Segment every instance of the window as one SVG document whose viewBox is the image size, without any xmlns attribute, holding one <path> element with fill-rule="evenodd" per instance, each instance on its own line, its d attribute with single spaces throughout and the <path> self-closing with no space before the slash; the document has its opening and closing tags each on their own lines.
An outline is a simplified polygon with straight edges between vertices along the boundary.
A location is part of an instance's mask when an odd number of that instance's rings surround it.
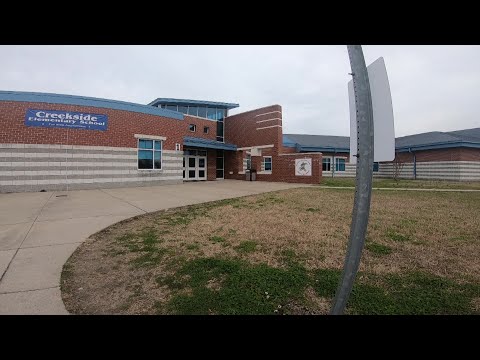
<svg viewBox="0 0 480 360">
<path fill-rule="evenodd" d="M 217 115 L 216 110 L 215 108 L 207 108 L 207 118 L 212 120 L 216 120 L 217 119 Z"/>
<path fill-rule="evenodd" d="M 249 154 L 247 154 L 246 163 L 246 167 L 247 169 L 251 169 L 251 155 Z"/>
<path fill-rule="evenodd" d="M 345 171 L 345 159 L 337 158 L 335 160 L 335 171 L 341 172 L 339 171 Z"/>
<path fill-rule="evenodd" d="M 178 106 L 176 105 L 167 105 L 166 108 L 168 110 L 176 111 L 178 110 Z"/>
<path fill-rule="evenodd" d="M 178 111 L 184 114 L 188 114 L 188 108 L 187 106 L 183 106 L 179 105 L 178 107 Z"/>
<path fill-rule="evenodd" d="M 378 172 L 379 170 L 379 164 L 378 162 L 374 162 L 373 167 L 373 172 Z"/>
<path fill-rule="evenodd" d="M 222 142 L 224 142 L 224 125 L 223 120 L 221 121 L 217 121 L 217 135 L 216 140 Z"/>
<path fill-rule="evenodd" d="M 195 106 L 189 106 L 188 110 L 188 114 L 190 115 L 197 116 L 198 108 Z"/>
<path fill-rule="evenodd" d="M 204 133 L 207 134 L 209 133 L 209 127 L 205 126 L 204 129 Z"/>
<path fill-rule="evenodd" d="M 200 117 L 205 118 L 207 117 L 207 108 L 205 107 L 199 107 L 198 110 L 198 115 L 196 116 Z"/>
<path fill-rule="evenodd" d="M 178 143 L 176 143 L 175 148 L 176 151 L 180 151 L 181 147 L 182 146 Z"/>
<path fill-rule="evenodd" d="M 151 170 L 156 169 L 158 170 L 162 168 L 162 141 L 157 140 L 139 139 L 138 146 L 138 169 L 142 169 Z"/>
<path fill-rule="evenodd" d="M 331 158 L 327 157 L 322 159 L 322 171 L 331 171 Z"/>
<path fill-rule="evenodd" d="M 196 125 L 192 124 L 189 125 L 189 130 L 193 132 L 196 132 Z"/>
<path fill-rule="evenodd" d="M 272 171 L 272 157 L 264 157 L 264 170 L 267 171 Z"/>
</svg>

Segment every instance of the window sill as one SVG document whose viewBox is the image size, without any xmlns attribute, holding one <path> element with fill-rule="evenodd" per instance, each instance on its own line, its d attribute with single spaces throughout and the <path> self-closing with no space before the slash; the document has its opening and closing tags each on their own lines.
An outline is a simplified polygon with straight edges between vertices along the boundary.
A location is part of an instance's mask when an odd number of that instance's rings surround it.
<svg viewBox="0 0 480 360">
<path fill-rule="evenodd" d="M 258 173 L 258 174 L 267 175 L 271 175 L 272 173 L 272 171 L 261 171 L 259 172 Z"/>
</svg>

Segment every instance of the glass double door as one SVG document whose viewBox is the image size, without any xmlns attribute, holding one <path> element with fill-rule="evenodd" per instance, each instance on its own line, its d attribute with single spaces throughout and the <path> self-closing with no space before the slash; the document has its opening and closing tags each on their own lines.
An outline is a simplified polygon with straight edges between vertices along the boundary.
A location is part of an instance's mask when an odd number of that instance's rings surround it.
<svg viewBox="0 0 480 360">
<path fill-rule="evenodd" d="M 184 180 L 207 180 L 207 156 L 199 156 L 185 155 L 183 159 L 183 176 Z"/>
</svg>

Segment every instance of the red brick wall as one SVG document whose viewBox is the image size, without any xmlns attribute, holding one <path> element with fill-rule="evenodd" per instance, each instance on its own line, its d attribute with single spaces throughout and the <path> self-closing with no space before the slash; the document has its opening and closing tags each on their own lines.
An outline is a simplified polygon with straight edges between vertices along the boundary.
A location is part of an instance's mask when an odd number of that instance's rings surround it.
<svg viewBox="0 0 480 360">
<path fill-rule="evenodd" d="M 212 139 L 216 138 L 216 123 L 212 121 L 199 119 L 186 116 L 184 121 L 154 115 L 118 110 L 84 106 L 57 104 L 26 102 L 0 101 L 0 122 L 2 126 L 0 130 L 0 143 L 54 144 L 84 145 L 97 146 L 126 147 L 137 147 L 137 140 L 133 134 L 153 135 L 166 137 L 163 148 L 169 150 L 175 150 L 175 143 L 180 143 L 183 150 L 183 136 L 192 136 Z M 96 113 L 108 115 L 108 131 L 31 127 L 25 126 L 24 122 L 27 109 L 59 110 Z M 197 132 L 193 133 L 188 130 L 188 126 L 191 122 L 197 125 Z M 210 126 L 210 134 L 203 134 L 203 126 Z"/>
<path fill-rule="evenodd" d="M 449 149 L 440 149 L 436 150 L 416 151 L 415 153 L 417 162 L 424 162 L 447 161 L 480 161 L 480 149 L 462 148 L 451 148 Z M 403 162 L 413 162 L 413 154 L 406 152 L 396 153 L 396 158 Z"/>
<path fill-rule="evenodd" d="M 188 115 L 184 115 L 184 120 L 186 127 L 185 136 L 188 136 L 208 139 L 212 140 L 216 140 L 216 135 L 217 127 L 216 121 L 206 120 L 200 118 L 194 117 Z M 196 125 L 196 133 L 189 130 L 190 123 Z M 204 132 L 204 127 L 209 127 L 209 131 L 207 135 Z"/>
<path fill-rule="evenodd" d="M 207 180 L 216 180 L 216 150 L 208 150 L 207 153 Z"/>
<path fill-rule="evenodd" d="M 270 106 L 250 111 L 230 116 L 224 119 L 225 129 L 225 142 L 235 144 L 240 148 L 250 146 L 257 146 L 274 144 L 277 149 L 282 145 L 282 127 L 274 127 L 265 129 L 257 130 L 259 128 L 277 125 L 282 125 L 282 108 L 278 105 Z M 257 121 L 267 120 L 277 118 L 281 120 L 275 120 L 257 123 Z"/>
</svg>

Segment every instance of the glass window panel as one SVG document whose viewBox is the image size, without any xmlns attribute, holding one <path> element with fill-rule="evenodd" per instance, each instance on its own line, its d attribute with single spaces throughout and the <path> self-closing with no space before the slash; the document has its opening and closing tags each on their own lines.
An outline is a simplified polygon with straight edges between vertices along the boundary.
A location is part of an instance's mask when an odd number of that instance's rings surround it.
<svg viewBox="0 0 480 360">
<path fill-rule="evenodd" d="M 139 150 L 138 153 L 138 168 L 141 169 L 153 169 L 153 152 L 148 150 Z"/>
<path fill-rule="evenodd" d="M 154 154 L 154 165 L 155 169 L 161 169 L 161 152 L 157 151 L 155 151 Z"/>
<path fill-rule="evenodd" d="M 155 150 L 161 150 L 161 141 L 155 141 Z"/>
<path fill-rule="evenodd" d="M 203 158 L 199 158 L 199 165 L 197 165 L 201 168 L 204 168 L 205 166 L 205 159 Z"/>
<path fill-rule="evenodd" d="M 177 110 L 177 105 L 168 105 L 165 107 L 169 110 L 177 111 L 178 109 Z"/>
<path fill-rule="evenodd" d="M 196 130 L 196 125 L 192 124 L 189 125 L 189 130 L 193 132 L 197 131 Z"/>
<path fill-rule="evenodd" d="M 188 107 L 186 106 L 180 106 L 179 104 L 178 109 L 178 111 L 184 114 L 188 114 Z"/>
<path fill-rule="evenodd" d="M 153 142 L 152 140 L 148 140 L 140 139 L 139 142 L 139 148 L 142 149 L 152 149 L 153 147 Z"/>
<path fill-rule="evenodd" d="M 216 140 L 220 142 L 224 142 L 224 140 L 223 136 L 218 136 L 217 135 Z"/>
<path fill-rule="evenodd" d="M 264 157 L 265 161 L 264 163 L 265 171 L 271 171 L 272 169 L 272 159 L 270 158 L 265 158 Z"/>
<path fill-rule="evenodd" d="M 216 119 L 218 120 L 222 120 L 224 117 L 224 110 L 222 109 L 216 109 Z"/>
<path fill-rule="evenodd" d="M 205 176 L 205 171 L 203 170 L 199 170 L 199 178 L 204 178 Z"/>
<path fill-rule="evenodd" d="M 224 178 L 224 171 L 222 170 L 216 170 L 216 178 Z"/>
<path fill-rule="evenodd" d="M 205 107 L 199 107 L 198 110 L 198 116 L 201 117 L 206 118 L 207 114 L 207 108 Z"/>
<path fill-rule="evenodd" d="M 183 157 L 183 167 L 185 167 L 185 157 Z"/>
<path fill-rule="evenodd" d="M 222 121 L 218 121 L 217 124 L 217 136 L 222 137 L 224 136 L 224 123 Z"/>
<path fill-rule="evenodd" d="M 223 169 L 224 160 L 223 157 L 217 157 L 216 162 L 216 168 L 219 169 Z"/>
<path fill-rule="evenodd" d="M 216 110 L 215 108 L 207 108 L 207 118 L 210 119 L 215 120 L 217 119 L 217 115 Z"/>
<path fill-rule="evenodd" d="M 379 164 L 378 162 L 374 162 L 373 166 L 373 170 L 374 172 L 378 172 L 379 170 Z"/>
<path fill-rule="evenodd" d="M 207 134 L 209 133 L 209 127 L 205 126 L 204 129 L 204 133 Z"/>
<path fill-rule="evenodd" d="M 331 162 L 330 158 L 323 158 L 322 161 L 322 171 L 331 171 Z"/>
<path fill-rule="evenodd" d="M 195 170 L 189 170 L 189 178 L 193 178 L 197 177 L 195 175 Z"/>
<path fill-rule="evenodd" d="M 185 170 L 183 170 L 183 178 L 185 178 Z"/>
<path fill-rule="evenodd" d="M 189 167 L 195 167 L 195 162 L 196 164 L 195 158 L 189 158 Z"/>
<path fill-rule="evenodd" d="M 197 114 L 198 108 L 195 106 L 189 106 L 188 113 L 190 115 L 197 116 Z"/>
</svg>

